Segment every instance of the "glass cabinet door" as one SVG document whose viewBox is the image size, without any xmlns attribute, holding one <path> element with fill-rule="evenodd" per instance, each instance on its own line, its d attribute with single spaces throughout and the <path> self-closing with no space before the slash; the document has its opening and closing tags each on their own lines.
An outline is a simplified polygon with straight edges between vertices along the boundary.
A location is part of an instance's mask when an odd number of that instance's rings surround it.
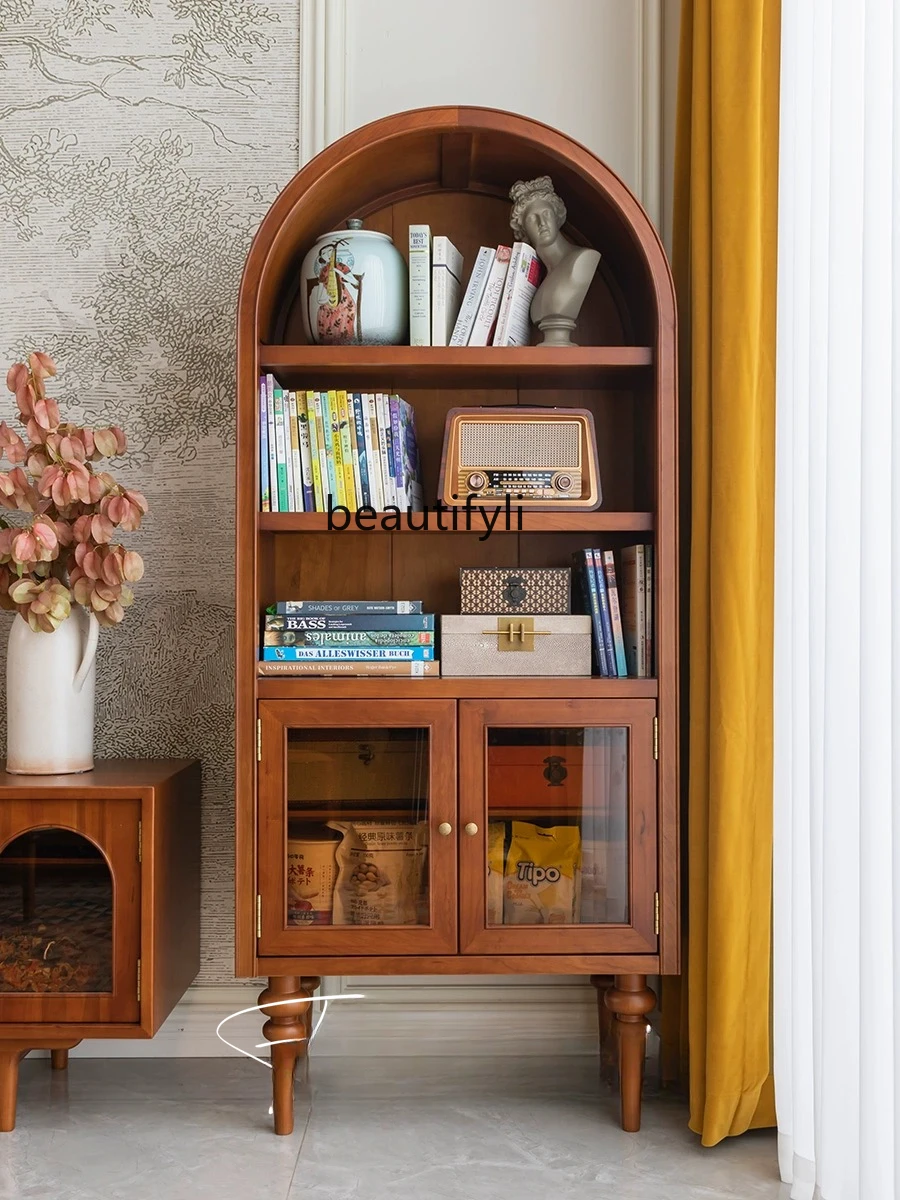
<svg viewBox="0 0 900 1200">
<path fill-rule="evenodd" d="M 462 701 L 460 716 L 461 795 L 460 803 L 461 947 L 468 953 L 652 953 L 656 951 L 655 914 L 656 872 L 655 810 L 656 792 L 653 747 L 654 701 Z"/>
<path fill-rule="evenodd" d="M 260 824 L 260 953 L 368 953 L 455 952 L 456 816 L 456 745 L 454 701 L 297 701 L 261 703 Z"/>
<path fill-rule="evenodd" d="M 7 1021 L 137 1021 L 139 1013 L 137 1001 L 137 965 L 140 937 L 140 884 L 138 858 L 139 801 L 90 802 L 10 800 L 0 807 L 0 1019 Z"/>
</svg>

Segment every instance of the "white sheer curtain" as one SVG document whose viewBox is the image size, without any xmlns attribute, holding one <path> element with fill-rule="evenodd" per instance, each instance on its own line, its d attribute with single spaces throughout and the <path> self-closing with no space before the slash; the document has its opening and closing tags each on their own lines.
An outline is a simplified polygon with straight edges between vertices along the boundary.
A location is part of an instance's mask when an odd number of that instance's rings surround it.
<svg viewBox="0 0 900 1200">
<path fill-rule="evenodd" d="M 900 602 L 900 20 L 893 0 L 783 0 L 780 161 L 776 521 L 774 974 L 775 1076 L 781 1170 L 795 1200 L 893 1200 L 900 1195 L 898 1136 L 900 1057 L 900 812 L 896 807 L 900 769 L 900 630 L 893 632 Z"/>
</svg>

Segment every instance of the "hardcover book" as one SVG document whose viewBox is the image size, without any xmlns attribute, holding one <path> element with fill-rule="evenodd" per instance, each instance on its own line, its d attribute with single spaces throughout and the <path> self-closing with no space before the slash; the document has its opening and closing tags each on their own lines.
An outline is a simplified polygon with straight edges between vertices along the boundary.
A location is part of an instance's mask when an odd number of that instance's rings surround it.
<svg viewBox="0 0 900 1200">
<path fill-rule="evenodd" d="M 431 677 L 440 675 L 440 662 L 436 660 L 423 662 L 418 661 L 360 662 L 333 660 L 316 662 L 291 662 L 283 661 L 258 663 L 258 674 L 265 676 L 291 675 L 334 676 L 344 675 L 353 676 L 367 676 Z"/>
<path fill-rule="evenodd" d="M 344 503 L 351 509 L 355 509 L 360 505 L 357 497 L 350 427 L 350 415 L 347 392 L 343 390 L 338 390 L 337 394 L 339 427 L 340 431 L 340 447 L 344 481 Z"/>
<path fill-rule="evenodd" d="M 364 419 L 371 502 L 376 511 L 383 512 L 385 504 L 381 470 L 381 457 L 378 430 L 376 396 L 366 392 L 363 396 L 364 408 Z"/>
<path fill-rule="evenodd" d="M 448 346 L 460 307 L 463 265 L 463 257 L 450 239 L 444 236 L 437 236 L 433 239 L 432 252 L 432 307 L 431 344 L 437 346 Z"/>
<path fill-rule="evenodd" d="M 433 614 L 362 615 L 350 614 L 333 614 L 305 615 L 285 614 L 266 618 L 265 629 L 274 629 L 325 631 L 393 631 L 397 630 L 414 631 L 434 631 L 435 621 Z"/>
<path fill-rule="evenodd" d="M 431 344 L 431 230 L 427 224 L 409 224 L 408 262 L 410 346 L 427 346 Z"/>
<path fill-rule="evenodd" d="M 280 511 L 278 501 L 277 468 L 274 398 L 275 381 L 273 376 L 270 372 L 266 376 L 269 465 L 270 511 L 275 512 Z"/>
<path fill-rule="evenodd" d="M 297 646 L 335 648 L 346 647 L 411 646 L 433 646 L 435 638 L 434 631 L 407 631 L 403 630 L 387 631 L 333 631 L 265 629 L 263 641 L 264 646 Z"/>
<path fill-rule="evenodd" d="M 495 346 L 528 346 L 531 335 L 530 306 L 541 277 L 542 266 L 533 247 L 523 242 L 517 242 L 514 246 L 493 341 Z"/>
<path fill-rule="evenodd" d="M 301 465 L 301 481 L 303 500 L 303 507 L 305 511 L 312 512 L 316 510 L 315 495 L 312 468 L 312 454 L 309 419 L 305 394 L 301 392 L 296 394 L 297 418 Z"/>
<path fill-rule="evenodd" d="M 616 669 L 618 677 L 627 677 L 628 671 L 625 650 L 614 555 L 613 550 L 604 550 L 603 555 L 603 562 L 606 578 L 615 653 Z"/>
<path fill-rule="evenodd" d="M 284 615 L 324 615 L 342 614 L 365 615 L 384 614 L 393 615 L 422 614 L 422 600 L 387 600 L 371 601 L 367 600 L 335 601 L 292 600 L 279 602 L 267 609 L 267 616 Z"/>
<path fill-rule="evenodd" d="M 267 388 L 264 375 L 259 382 L 259 464 L 260 486 L 260 512 L 271 512 L 270 504 L 269 477 L 268 422 Z"/>
<path fill-rule="evenodd" d="M 315 418 L 320 468 L 320 474 L 322 493 L 322 511 L 326 511 L 329 492 L 333 495 L 332 484 L 328 469 L 329 456 L 328 451 L 328 445 L 325 434 L 326 420 L 326 414 L 322 393 L 316 392 L 314 396 L 313 410 Z"/>
<path fill-rule="evenodd" d="M 346 647 L 335 648 L 292 646 L 263 646 L 261 657 L 262 661 L 357 661 L 361 662 L 414 661 L 432 661 L 434 657 L 434 648 L 430 646 L 404 647 L 366 647 L 362 648 Z"/>
<path fill-rule="evenodd" d="M 369 482 L 368 455 L 365 426 L 365 417 L 363 397 L 360 393 L 354 393 L 349 398 L 349 402 L 352 408 L 354 465 L 356 470 L 357 476 L 360 506 L 368 506 L 372 505 L 372 495 Z"/>
<path fill-rule="evenodd" d="M 289 503 L 287 473 L 287 458 L 284 411 L 284 397 L 283 390 L 277 383 L 274 388 L 273 400 L 275 417 L 275 444 L 278 511 L 283 512 L 290 512 Z"/>
<path fill-rule="evenodd" d="M 630 675 L 640 678 L 646 677 L 646 666 L 645 557 L 643 545 L 633 545 L 623 549 L 621 555 L 622 577 L 620 581 L 620 602 L 626 659 Z"/>
</svg>

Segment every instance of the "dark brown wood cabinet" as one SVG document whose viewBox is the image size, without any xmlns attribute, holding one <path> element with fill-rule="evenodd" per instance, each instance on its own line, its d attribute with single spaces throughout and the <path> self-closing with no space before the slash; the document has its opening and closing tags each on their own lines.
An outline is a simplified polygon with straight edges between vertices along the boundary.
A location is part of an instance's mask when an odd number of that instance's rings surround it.
<svg viewBox="0 0 900 1200">
<path fill-rule="evenodd" d="M 238 315 L 236 780 L 237 784 L 236 973 L 269 976 L 266 1036 L 272 1043 L 276 1132 L 292 1130 L 292 1075 L 307 1032 L 312 992 L 321 974 L 579 973 L 592 976 L 619 1036 L 624 1128 L 638 1129 L 646 1015 L 655 1003 L 645 977 L 679 971 L 678 644 L 675 304 L 671 278 L 659 237 L 633 195 L 603 163 L 563 134 L 525 118 L 486 109 L 447 107 L 398 114 L 356 131 L 325 150 L 286 186 L 264 220 L 246 261 Z M 259 376 L 268 371 L 295 390 L 339 388 L 400 392 L 415 408 L 426 500 L 435 503 L 446 413 L 457 405 L 552 405 L 590 410 L 597 433 L 603 504 L 596 512 L 524 512 L 521 526 L 483 538 L 481 529 L 330 530 L 326 513 L 259 513 Z M 428 612 L 458 612 L 460 566 L 566 566 L 585 547 L 620 548 L 639 541 L 653 544 L 655 577 L 654 678 L 263 678 L 258 671 L 261 616 L 276 600 L 422 599 Z M 405 252 L 409 223 L 426 222 L 455 241 L 470 268 L 480 244 L 510 243 L 508 190 L 514 181 L 547 173 L 567 204 L 569 238 L 602 251 L 601 266 L 581 314 L 577 347 L 474 348 L 304 345 L 298 306 L 300 260 L 318 235 L 358 216 Z M 548 878 L 541 839 L 554 840 L 555 861 L 579 863 L 570 873 L 554 867 L 540 908 L 525 884 Z M 402 864 L 396 879 L 381 878 L 367 835 L 395 848 Z M 523 887 L 503 884 L 511 862 Z M 343 863 L 340 888 L 328 865 Z"/>
<path fill-rule="evenodd" d="M 200 768 L 197 762 L 182 760 L 114 760 L 98 762 L 93 770 L 80 775 L 24 776 L 0 772 L 0 1132 L 14 1128 L 18 1060 L 32 1048 L 51 1048 L 54 1068 L 66 1066 L 68 1050 L 85 1037 L 151 1038 L 196 977 L 200 959 Z"/>
</svg>

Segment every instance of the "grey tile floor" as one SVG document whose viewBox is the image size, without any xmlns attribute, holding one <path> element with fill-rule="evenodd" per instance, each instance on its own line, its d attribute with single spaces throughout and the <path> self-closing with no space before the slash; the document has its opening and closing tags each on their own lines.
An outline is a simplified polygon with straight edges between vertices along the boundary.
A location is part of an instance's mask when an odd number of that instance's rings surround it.
<svg viewBox="0 0 900 1200">
<path fill-rule="evenodd" d="M 72 1059 L 68 1073 L 51 1072 L 46 1059 L 23 1062 L 17 1130 L 0 1136 L 0 1200 L 495 1200 L 787 1200 L 788 1192 L 777 1181 L 774 1134 L 760 1131 L 704 1151 L 687 1129 L 685 1107 L 671 1099 L 647 1099 L 642 1132 L 631 1136 L 618 1130 L 616 1100 L 598 1080 L 595 1059 L 457 1059 L 445 1058 L 315 1058 L 297 1089 L 295 1134 L 280 1138 L 273 1135 L 268 1114 L 270 1075 L 264 1067 L 242 1059 L 122 1060 Z"/>
</svg>

